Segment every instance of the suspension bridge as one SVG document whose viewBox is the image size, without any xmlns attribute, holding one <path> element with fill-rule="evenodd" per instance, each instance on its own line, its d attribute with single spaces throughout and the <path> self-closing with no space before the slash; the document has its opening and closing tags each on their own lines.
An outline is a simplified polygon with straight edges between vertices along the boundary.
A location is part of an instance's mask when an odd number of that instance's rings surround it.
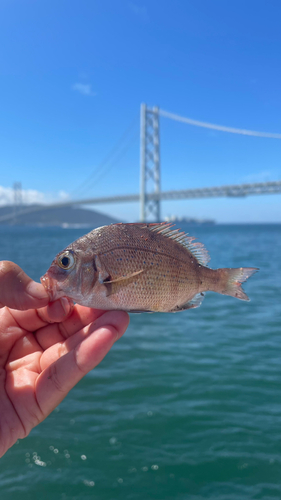
<svg viewBox="0 0 281 500">
<path fill-rule="evenodd" d="M 68 201 L 42 205 L 34 207 L 22 206 L 21 189 L 20 183 L 14 183 L 14 206 L 10 213 L 0 217 L 0 223 L 5 221 L 14 220 L 16 216 L 20 216 L 34 212 L 56 208 L 72 206 L 91 205 L 114 203 L 140 202 L 140 221 L 146 221 L 151 217 L 157 221 L 161 221 L 161 201 L 171 200 L 220 197 L 243 197 L 251 195 L 272 194 L 281 194 L 281 181 L 262 182 L 193 189 L 186 189 L 165 191 L 161 191 L 160 144 L 159 120 L 161 116 L 191 125 L 234 134 L 271 139 L 281 139 L 281 134 L 234 128 L 191 119 L 165 111 L 157 107 L 149 108 L 146 104 L 142 104 L 140 116 L 140 192 L 132 194 L 101 197 L 94 197 L 82 199 L 73 199 Z"/>
</svg>

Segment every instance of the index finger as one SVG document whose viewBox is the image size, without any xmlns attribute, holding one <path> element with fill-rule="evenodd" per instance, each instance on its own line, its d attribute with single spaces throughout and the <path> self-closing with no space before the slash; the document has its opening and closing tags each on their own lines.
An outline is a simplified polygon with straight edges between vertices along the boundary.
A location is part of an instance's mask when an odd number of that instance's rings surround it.
<svg viewBox="0 0 281 500">
<path fill-rule="evenodd" d="M 0 264 L 0 307 L 8 306 L 10 308 L 20 310 L 25 310 L 45 307 L 49 302 L 49 298 L 47 292 L 41 284 L 35 282 L 28 276 L 24 272 L 17 264 L 9 261 L 2 261 Z"/>
</svg>

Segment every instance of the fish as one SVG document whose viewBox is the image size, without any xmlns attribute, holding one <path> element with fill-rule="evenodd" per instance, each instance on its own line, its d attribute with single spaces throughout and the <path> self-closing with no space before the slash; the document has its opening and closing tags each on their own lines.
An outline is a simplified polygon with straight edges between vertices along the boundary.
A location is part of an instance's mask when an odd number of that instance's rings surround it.
<svg viewBox="0 0 281 500">
<path fill-rule="evenodd" d="M 41 280 L 52 301 L 64 296 L 68 297 L 78 304 L 102 310 L 121 310 L 131 312 L 178 312 L 200 306 L 207 290 L 249 301 L 248 297 L 240 285 L 259 269 L 250 267 L 210 269 L 207 265 L 210 259 L 208 252 L 201 242 L 174 227 L 172 223 L 163 223 L 120 223 L 98 228 L 81 237 L 57 254 L 51 265 Z"/>
</svg>

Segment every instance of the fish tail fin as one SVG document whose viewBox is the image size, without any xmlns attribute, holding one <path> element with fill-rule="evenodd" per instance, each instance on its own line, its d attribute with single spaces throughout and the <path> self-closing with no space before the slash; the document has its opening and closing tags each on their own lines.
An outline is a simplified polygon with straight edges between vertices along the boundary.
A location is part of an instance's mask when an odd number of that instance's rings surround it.
<svg viewBox="0 0 281 500">
<path fill-rule="evenodd" d="M 218 269 L 218 270 L 222 276 L 221 282 L 222 286 L 220 290 L 216 290 L 220 292 L 219 293 L 237 298 L 241 300 L 249 301 L 250 300 L 242 288 L 241 283 L 245 282 L 248 278 L 258 271 L 258 268 L 226 268 L 224 269 Z"/>
</svg>

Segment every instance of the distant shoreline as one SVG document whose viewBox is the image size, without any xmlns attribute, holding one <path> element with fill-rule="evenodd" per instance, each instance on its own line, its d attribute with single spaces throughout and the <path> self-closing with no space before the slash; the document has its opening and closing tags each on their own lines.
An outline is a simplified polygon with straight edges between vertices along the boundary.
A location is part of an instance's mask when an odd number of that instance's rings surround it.
<svg viewBox="0 0 281 500">
<path fill-rule="evenodd" d="M 0 224 L 0 228 L 32 228 L 43 229 L 56 228 L 68 230 L 69 229 L 94 229 L 101 226 L 107 224 L 74 224 L 69 223 L 57 224 Z M 267 225 L 281 226 L 281 222 L 221 222 L 217 222 L 214 224 L 199 224 L 191 223 L 193 224 L 184 223 L 174 224 L 177 226 L 187 227 L 202 228 L 208 228 L 220 226 L 269 226 Z"/>
</svg>

